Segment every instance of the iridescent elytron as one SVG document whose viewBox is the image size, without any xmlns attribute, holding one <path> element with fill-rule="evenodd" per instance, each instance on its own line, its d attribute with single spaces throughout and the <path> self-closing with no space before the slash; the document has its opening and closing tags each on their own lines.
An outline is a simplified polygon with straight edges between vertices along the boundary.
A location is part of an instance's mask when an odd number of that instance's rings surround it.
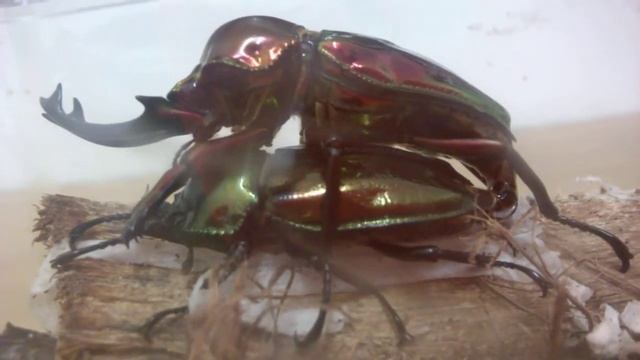
<svg viewBox="0 0 640 360">
<path fill-rule="evenodd" d="M 323 303 L 329 302 L 332 273 L 377 296 L 393 318 L 402 339 L 409 337 L 401 322 L 383 297 L 363 279 L 357 279 L 330 260 L 330 247 L 334 241 L 364 241 L 387 255 L 413 261 L 434 261 L 441 259 L 486 265 L 491 257 L 441 249 L 435 246 L 413 246 L 397 243 L 402 239 L 422 238 L 444 231 L 456 231 L 468 223 L 467 216 L 479 209 L 497 218 L 507 218 L 517 206 L 515 175 L 519 175 L 532 191 L 544 216 L 601 237 L 614 249 L 626 272 L 632 255 L 622 241 L 607 231 L 560 215 L 537 176 L 513 148 L 509 115 L 499 104 L 445 68 L 383 40 L 337 31 L 314 32 L 286 21 L 270 17 L 256 16 L 237 19 L 218 28 L 208 41 L 199 63 L 188 76 L 176 84 L 166 97 L 136 97 L 146 108 L 140 117 L 127 122 L 106 125 L 87 123 L 77 99 L 70 115 L 62 110 L 60 85 L 50 98 L 40 100 L 48 120 L 94 143 L 116 147 L 139 146 L 174 136 L 192 134 L 193 140 L 180 151 L 174 165 L 128 215 L 108 217 L 129 219 L 121 239 L 99 246 L 71 250 L 54 261 L 57 265 L 90 251 L 116 243 L 127 243 L 137 235 L 150 234 L 191 246 L 206 246 L 235 254 L 245 252 L 236 250 L 276 240 L 289 253 L 309 259 L 323 274 Z M 279 128 L 295 114 L 301 117 L 300 146 L 266 154 L 260 148 L 270 145 Z M 500 261 L 491 263 L 525 272 L 546 290 L 546 282 L 536 271 Z M 326 311 L 322 308 L 312 329 L 302 343 L 310 343 L 320 335 Z M 455 158 L 478 179 L 475 186 L 446 161 Z M 71 235 L 72 240 L 99 220 L 80 225 Z M 232 128 L 232 136 L 214 138 L 222 127 Z M 175 192 L 175 201 L 165 202 Z"/>
</svg>

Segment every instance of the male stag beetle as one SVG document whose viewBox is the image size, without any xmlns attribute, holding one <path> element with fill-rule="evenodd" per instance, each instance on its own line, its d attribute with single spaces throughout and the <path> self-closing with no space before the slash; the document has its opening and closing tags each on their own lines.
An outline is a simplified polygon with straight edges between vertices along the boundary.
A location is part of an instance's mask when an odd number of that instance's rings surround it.
<svg viewBox="0 0 640 360">
<path fill-rule="evenodd" d="M 535 196 L 541 212 L 547 218 L 599 236 L 611 246 L 622 263 L 621 272 L 627 271 L 632 254 L 621 240 L 605 230 L 561 215 L 550 199 L 543 183 L 512 146 L 509 115 L 499 104 L 462 79 L 433 62 L 402 49 L 387 41 L 338 31 L 310 31 L 298 25 L 273 17 L 253 16 L 234 20 L 219 27 L 209 39 L 198 65 L 168 93 L 167 97 L 136 97 L 146 107 L 142 115 L 128 122 L 105 125 L 86 123 L 80 103 L 75 99 L 72 113 L 67 114 L 62 110 L 60 86 L 50 98 L 40 100 L 47 119 L 93 143 L 118 147 L 137 146 L 188 133 L 194 137 L 180 152 L 176 163 L 126 217 L 128 221 L 120 239 L 111 243 L 128 243 L 133 237 L 153 232 L 164 217 L 164 209 L 179 206 L 204 216 L 215 217 L 215 207 L 202 208 L 211 194 L 248 162 L 234 160 L 234 154 L 250 153 L 270 144 L 279 129 L 294 113 L 301 117 L 300 147 L 287 155 L 281 151 L 261 163 L 284 163 L 276 173 L 285 179 L 278 187 L 272 184 L 278 177 L 263 168 L 256 195 L 259 211 L 296 229 L 315 231 L 320 234 L 317 249 L 310 252 L 290 244 L 294 252 L 310 258 L 323 274 L 323 304 L 330 299 L 331 275 L 350 277 L 330 260 L 331 243 L 349 233 L 375 228 L 401 232 L 409 225 L 445 220 L 456 230 L 453 220 L 476 207 L 466 205 L 469 199 L 499 220 L 511 216 L 517 205 L 515 175 L 519 175 Z M 466 262 L 469 257 L 433 246 L 407 246 L 373 241 L 371 245 L 385 254 L 409 260 L 450 260 Z M 349 186 L 362 193 L 374 188 L 395 196 L 379 198 L 367 206 L 350 206 Z M 456 158 L 483 183 L 483 189 L 474 188 L 453 169 L 442 164 L 442 157 Z M 452 192 L 460 202 L 444 206 L 430 197 L 437 189 Z M 321 331 L 325 315 L 323 308 L 303 344 L 316 339 Z M 316 173 L 314 202 L 301 195 L 310 173 Z M 72 250 L 57 260 L 58 264 L 99 247 Z M 402 202 L 400 194 L 420 195 L 412 209 Z M 215 139 L 214 135 L 223 127 L 232 128 L 233 135 Z M 183 187 L 177 201 L 167 206 L 166 198 Z M 101 219 L 81 225 L 76 235 Z M 354 185 L 347 185 L 361 176 L 369 180 Z M 407 181 L 423 184 L 406 191 Z M 313 220 L 299 217 L 314 212 Z M 533 279 L 540 275 L 527 269 Z M 419 175 L 426 170 L 432 175 Z"/>
</svg>

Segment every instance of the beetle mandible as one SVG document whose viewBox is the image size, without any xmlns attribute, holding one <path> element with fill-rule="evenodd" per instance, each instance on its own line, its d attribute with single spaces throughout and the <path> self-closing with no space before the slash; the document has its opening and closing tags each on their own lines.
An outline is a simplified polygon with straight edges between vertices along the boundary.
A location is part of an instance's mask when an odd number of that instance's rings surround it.
<svg viewBox="0 0 640 360">
<path fill-rule="evenodd" d="M 552 202 L 542 182 L 513 147 L 509 116 L 503 107 L 456 75 L 431 61 L 402 49 L 387 41 L 338 31 L 310 31 L 298 25 L 274 17 L 252 16 L 234 20 L 219 27 L 209 39 L 199 63 L 187 77 L 177 83 L 166 97 L 136 97 L 146 107 L 142 115 L 128 122 L 106 125 L 86 123 L 79 101 L 75 99 L 73 111 L 68 115 L 62 110 L 60 85 L 50 98 L 41 101 L 47 119 L 79 136 L 98 144 L 121 147 L 147 144 L 178 135 L 191 134 L 196 145 L 210 140 L 222 127 L 230 127 L 236 135 L 258 130 L 265 134 L 254 139 L 254 145 L 268 146 L 281 126 L 295 113 L 301 117 L 301 142 L 307 155 L 321 159 L 323 166 L 322 176 L 326 187 L 322 203 L 323 259 L 327 258 L 340 226 L 337 211 L 340 200 L 340 164 L 350 156 L 391 156 L 399 161 L 429 159 L 424 152 L 457 158 L 480 180 L 492 195 L 486 208 L 496 218 L 507 218 L 517 207 L 515 176 L 519 176 L 531 190 L 543 215 L 550 219 L 599 236 L 611 246 L 621 261 L 621 272 L 627 272 L 632 255 L 625 244 L 613 234 L 591 225 L 562 216 Z M 168 171 L 152 191 L 136 205 L 121 237 L 125 243 L 143 231 L 145 220 L 182 182 L 184 174 Z M 234 142 L 224 151 L 242 150 L 247 144 Z M 325 278 L 331 269 L 324 266 Z M 323 292 L 331 285 L 326 280 Z"/>
</svg>

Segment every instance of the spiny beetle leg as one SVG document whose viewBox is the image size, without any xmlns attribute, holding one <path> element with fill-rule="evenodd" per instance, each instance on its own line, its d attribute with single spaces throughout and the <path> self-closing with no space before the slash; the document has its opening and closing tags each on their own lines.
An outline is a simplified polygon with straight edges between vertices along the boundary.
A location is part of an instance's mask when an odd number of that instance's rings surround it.
<svg viewBox="0 0 640 360">
<path fill-rule="evenodd" d="M 338 226 L 337 219 L 340 191 L 340 159 L 341 153 L 340 149 L 329 144 L 326 150 L 326 155 L 327 159 L 324 174 L 325 187 L 326 189 L 322 204 L 323 208 L 322 245 L 321 256 L 323 261 L 321 268 L 323 275 L 323 282 L 321 304 L 317 318 L 310 330 L 301 340 L 296 333 L 295 342 L 298 347 L 304 347 L 316 342 L 322 332 L 326 318 L 327 308 L 330 302 L 332 289 L 331 280 L 332 280 L 330 267 L 327 260 L 331 253 L 332 241 L 336 235 Z"/>
<path fill-rule="evenodd" d="M 359 277 L 348 270 L 336 264 L 329 259 L 323 260 L 318 256 L 317 251 L 302 244 L 297 243 L 285 238 L 284 243 L 285 249 L 291 256 L 305 259 L 311 263 L 316 269 L 322 270 L 325 263 L 329 264 L 329 269 L 333 275 L 351 285 L 355 288 L 365 293 L 372 295 L 376 298 L 391 321 L 398 338 L 398 344 L 403 345 L 413 340 L 413 337 L 407 330 L 402 319 L 380 291 L 375 286 L 365 279 Z"/>
<path fill-rule="evenodd" d="M 154 186 L 138 203 L 134 208 L 128 222 L 123 231 L 122 237 L 125 238 L 138 236 L 144 229 L 144 225 L 147 220 L 165 201 L 170 195 L 183 186 L 187 182 L 189 173 L 184 165 L 178 164 L 165 172 Z"/>
<path fill-rule="evenodd" d="M 50 262 L 53 267 L 59 267 L 80 256 L 89 253 L 112 246 L 120 244 L 124 244 L 129 243 L 121 238 L 116 238 L 114 239 L 106 240 L 99 243 L 81 248 L 68 251 L 63 253 L 55 258 Z"/>
<path fill-rule="evenodd" d="M 388 256 L 406 261 L 433 261 L 444 260 L 481 266 L 491 265 L 495 267 L 502 267 L 517 270 L 523 273 L 533 280 L 540 288 L 542 292 L 542 297 L 546 296 L 549 288 L 553 285 L 545 279 L 543 275 L 534 270 L 511 262 L 499 261 L 491 262 L 495 259 L 490 255 L 479 254 L 473 255 L 469 252 L 442 249 L 437 246 L 432 245 L 412 246 L 402 246 L 376 241 L 371 241 L 368 245 L 376 250 L 381 252 Z"/>
<path fill-rule="evenodd" d="M 194 144 L 196 140 L 190 140 L 183 144 L 182 144 L 176 152 L 173 159 L 172 164 L 173 167 L 177 166 L 178 164 L 181 160 L 182 156 L 186 153 L 190 146 Z"/>
<path fill-rule="evenodd" d="M 137 236 L 149 236 L 159 238 L 174 243 L 190 247 L 202 247 L 223 253 L 229 251 L 228 243 L 218 237 L 204 233 L 192 232 L 187 231 L 173 224 L 170 224 L 161 219 L 153 217 L 147 220 L 144 230 Z M 132 238 L 126 238 L 120 237 L 114 239 L 102 241 L 102 242 L 81 248 L 74 249 L 66 252 L 60 255 L 51 261 L 52 266 L 60 266 L 82 255 L 106 248 L 110 246 L 122 244 L 127 245 Z"/>
<path fill-rule="evenodd" d="M 614 251 L 621 262 L 620 272 L 624 273 L 629 270 L 630 261 L 634 256 L 624 242 L 614 235 L 607 231 L 597 227 L 560 215 L 558 210 L 552 202 L 544 185 L 540 179 L 516 150 L 509 147 L 506 152 L 506 156 L 516 173 L 521 177 L 524 182 L 531 190 L 537 202 L 539 208 L 542 215 L 552 220 L 595 235 L 607 242 Z"/>
<path fill-rule="evenodd" d="M 153 330 L 162 320 L 171 315 L 184 315 L 188 313 L 188 306 L 184 305 L 186 306 L 182 306 L 166 309 L 156 313 L 143 324 L 138 330 L 143 336 L 146 341 L 151 341 L 151 334 Z"/>
<path fill-rule="evenodd" d="M 107 215 L 89 220 L 78 225 L 73 228 L 69 233 L 69 246 L 71 250 L 76 250 L 77 246 L 76 245 L 80 240 L 82 236 L 86 231 L 95 226 L 104 223 L 130 219 L 131 213 L 117 213 L 115 214 Z"/>
<path fill-rule="evenodd" d="M 326 318 L 327 312 L 327 308 L 330 302 L 331 296 L 331 274 L 329 264 L 325 262 L 321 268 L 323 275 L 323 283 L 321 305 L 319 312 L 315 321 L 308 333 L 301 339 L 299 338 L 297 334 L 294 334 L 294 339 L 296 346 L 303 348 L 315 342 L 320 337 Z"/>
<path fill-rule="evenodd" d="M 628 271 L 630 261 L 633 257 L 628 248 L 619 238 L 607 231 L 592 225 L 562 216 L 551 200 L 543 183 L 518 152 L 511 147 L 496 141 L 481 139 L 448 139 L 444 140 L 423 138 L 414 138 L 414 141 L 431 150 L 464 157 L 493 157 L 504 156 L 516 172 L 531 190 L 537 200 L 541 213 L 547 218 L 580 230 L 594 234 L 607 242 L 612 248 L 621 262 L 621 273 Z"/>
<path fill-rule="evenodd" d="M 218 270 L 217 274 L 218 284 L 220 284 L 229 278 L 228 277 L 236 271 L 242 263 L 246 260 L 249 253 L 249 244 L 247 241 L 241 240 L 235 246 L 229 254 L 225 261 Z M 151 334 L 154 328 L 166 317 L 172 315 L 184 315 L 188 313 L 188 307 L 187 305 L 166 309 L 156 313 L 143 324 L 138 330 L 147 341 L 151 341 Z M 205 279 L 202 285 L 202 289 L 208 289 L 209 280 Z"/>
</svg>

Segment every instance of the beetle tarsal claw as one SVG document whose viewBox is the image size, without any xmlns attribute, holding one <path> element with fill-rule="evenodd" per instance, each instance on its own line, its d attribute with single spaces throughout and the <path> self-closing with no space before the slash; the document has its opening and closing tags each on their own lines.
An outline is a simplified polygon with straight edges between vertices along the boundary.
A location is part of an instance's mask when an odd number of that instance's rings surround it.
<svg viewBox="0 0 640 360">
<path fill-rule="evenodd" d="M 608 243 L 615 253 L 621 262 L 620 273 L 626 273 L 630 266 L 630 261 L 634 256 L 630 251 L 628 247 L 621 239 L 609 232 L 596 226 L 585 223 L 563 216 L 558 216 L 557 221 L 568 226 L 596 235 Z"/>
</svg>

